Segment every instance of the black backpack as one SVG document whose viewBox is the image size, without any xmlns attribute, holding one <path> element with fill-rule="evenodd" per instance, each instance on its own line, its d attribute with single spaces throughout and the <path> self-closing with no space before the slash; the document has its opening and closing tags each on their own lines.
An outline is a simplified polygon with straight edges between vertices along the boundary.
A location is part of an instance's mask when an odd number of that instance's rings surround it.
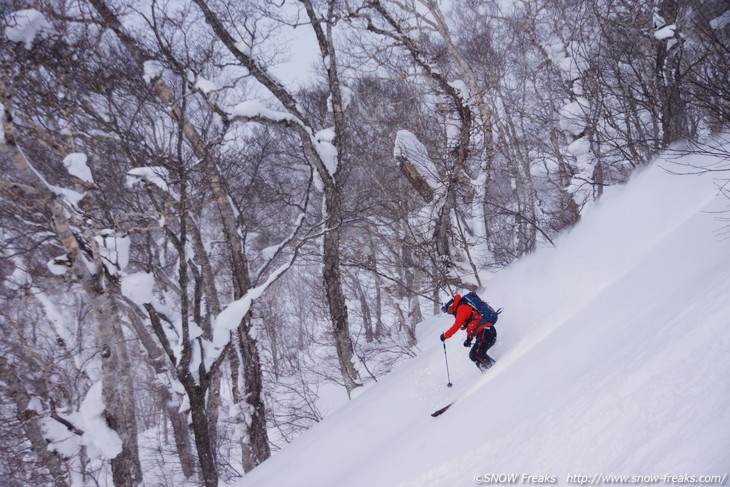
<svg viewBox="0 0 730 487">
<path fill-rule="evenodd" d="M 484 301 L 474 292 L 469 292 L 461 298 L 459 305 L 466 304 L 479 313 L 482 317 L 478 322 L 477 327 L 481 326 L 487 323 L 491 323 L 493 325 L 497 322 L 499 314 L 503 311 L 501 308 L 495 311 L 489 304 Z M 465 323 L 464 327 L 466 327 Z"/>
</svg>

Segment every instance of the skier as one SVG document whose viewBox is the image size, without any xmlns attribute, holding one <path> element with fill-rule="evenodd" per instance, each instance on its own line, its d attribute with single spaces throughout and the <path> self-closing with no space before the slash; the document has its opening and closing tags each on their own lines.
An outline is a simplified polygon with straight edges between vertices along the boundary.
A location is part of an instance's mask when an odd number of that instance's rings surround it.
<svg viewBox="0 0 730 487">
<path fill-rule="evenodd" d="M 494 323 L 490 322 L 479 325 L 482 316 L 478 311 L 468 304 L 462 301 L 462 296 L 457 294 L 442 307 L 441 311 L 455 316 L 455 322 L 448 330 L 439 336 L 442 342 L 451 337 L 461 328 L 466 328 L 467 338 L 464 342 L 465 347 L 472 347 L 469 353 L 469 357 L 482 372 L 488 370 L 496 362 L 486 352 L 495 344 L 497 335 Z M 496 318 L 491 321 L 496 322 Z"/>
</svg>

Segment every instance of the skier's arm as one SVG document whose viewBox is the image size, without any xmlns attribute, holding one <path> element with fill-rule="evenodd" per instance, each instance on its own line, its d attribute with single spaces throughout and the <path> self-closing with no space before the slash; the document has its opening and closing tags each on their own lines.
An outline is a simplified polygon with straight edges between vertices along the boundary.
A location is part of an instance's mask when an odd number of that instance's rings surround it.
<svg viewBox="0 0 730 487">
<path fill-rule="evenodd" d="M 456 333 L 461 327 L 467 323 L 471 314 L 471 310 L 468 305 L 464 305 L 457 308 L 456 317 L 454 324 L 444 333 L 444 338 L 448 339 Z"/>
</svg>

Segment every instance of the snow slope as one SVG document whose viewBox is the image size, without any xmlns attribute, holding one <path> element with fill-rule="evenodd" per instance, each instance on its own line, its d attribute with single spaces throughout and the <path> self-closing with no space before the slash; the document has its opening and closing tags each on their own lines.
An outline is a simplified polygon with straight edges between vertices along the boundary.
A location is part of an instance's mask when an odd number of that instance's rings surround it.
<svg viewBox="0 0 730 487">
<path fill-rule="evenodd" d="M 660 161 L 638 173 L 624 188 L 611 188 L 579 225 L 556 241 L 556 247 L 543 249 L 491 277 L 482 296 L 505 309 L 498 325 L 499 339 L 491 354 L 499 362 L 483 376 L 466 357 L 462 332 L 446 343 L 454 388 L 447 388 L 443 348 L 437 336 L 451 323 L 447 316 L 434 317 L 419 325 L 420 354 L 369 388 L 234 485 L 239 487 L 326 486 L 371 487 L 404 486 L 472 486 L 484 481 L 484 475 L 518 474 L 517 484 L 530 484 L 527 473 L 563 485 L 576 478 L 568 475 L 726 475 L 730 470 L 730 241 L 716 237 L 722 224 L 711 211 L 726 208 L 710 175 L 670 176 L 661 166 L 676 168 L 672 162 Z M 455 398 L 462 397 L 449 411 L 435 419 L 429 414 Z M 711 162 L 695 155 L 692 162 Z"/>
</svg>

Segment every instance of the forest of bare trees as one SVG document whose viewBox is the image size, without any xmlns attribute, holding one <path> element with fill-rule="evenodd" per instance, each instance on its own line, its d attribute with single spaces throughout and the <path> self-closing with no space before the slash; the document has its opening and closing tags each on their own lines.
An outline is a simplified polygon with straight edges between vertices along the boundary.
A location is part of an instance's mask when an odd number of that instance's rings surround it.
<svg viewBox="0 0 730 487">
<path fill-rule="evenodd" d="M 575 224 L 606 187 L 622 183 L 661 150 L 713 150 L 701 142 L 730 125 L 730 11 L 723 0 L 463 0 L 7 0 L 0 3 L 0 165 L 0 453 L 2 485 L 214 486 L 247 473 L 328 414 L 323 397 L 353 397 L 363 385 L 378 380 L 399 361 L 418 353 L 415 327 L 452 292 L 483 287 L 481 272 L 498 269 L 544 245 Z M 291 59 L 290 33 L 305 31 L 318 60 L 305 71 L 277 77 L 273 71 Z"/>
</svg>

